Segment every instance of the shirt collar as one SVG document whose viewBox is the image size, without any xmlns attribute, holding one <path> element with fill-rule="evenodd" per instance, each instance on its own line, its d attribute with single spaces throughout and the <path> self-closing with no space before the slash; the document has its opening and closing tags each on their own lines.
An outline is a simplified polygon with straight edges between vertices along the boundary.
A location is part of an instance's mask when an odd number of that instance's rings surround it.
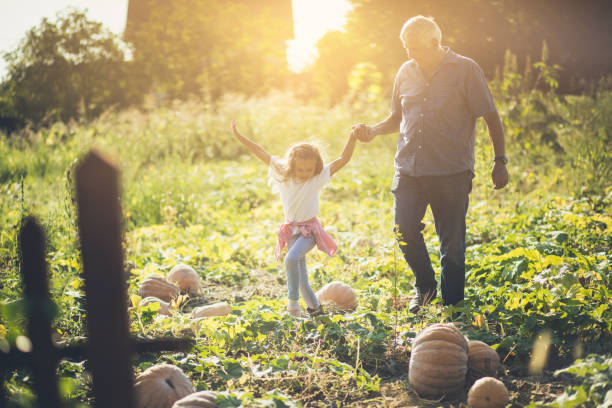
<svg viewBox="0 0 612 408">
<path fill-rule="evenodd" d="M 445 55 L 439 65 L 449 64 L 453 64 L 458 62 L 459 60 L 459 56 L 447 46 L 442 46 L 445 52 Z"/>
<path fill-rule="evenodd" d="M 450 49 L 450 47 L 446 46 L 442 46 L 442 48 L 445 52 L 445 54 L 442 60 L 438 65 L 436 69 L 436 70 L 443 65 L 448 64 L 453 64 L 458 63 L 460 59 L 459 55 Z M 415 69 L 418 65 L 418 63 L 412 58 L 407 62 Z"/>
</svg>

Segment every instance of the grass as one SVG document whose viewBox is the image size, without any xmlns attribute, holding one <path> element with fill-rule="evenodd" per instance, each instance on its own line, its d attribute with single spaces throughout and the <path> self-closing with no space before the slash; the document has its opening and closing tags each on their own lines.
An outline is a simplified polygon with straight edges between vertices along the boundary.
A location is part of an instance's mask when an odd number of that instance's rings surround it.
<svg viewBox="0 0 612 408">
<path fill-rule="evenodd" d="M 605 142 L 610 129 L 599 116 L 588 121 L 588 110 L 612 107 L 608 95 L 547 101 L 545 117 L 557 111 L 559 117 L 548 128 L 557 129 L 563 152 L 540 140 L 543 132 L 534 125 L 543 113 L 515 112 L 517 101 L 500 103 L 508 140 L 510 186 L 495 192 L 490 182 L 491 148 L 482 122 L 478 123 L 476 175 L 468 213 L 466 302 L 458 308 L 441 307 L 439 299 L 417 316 L 408 313 L 405 306 L 413 291 L 414 279 L 397 249 L 393 233 L 391 184 L 395 138 L 391 135 L 357 146 L 352 162 L 339 172 L 321 195 L 321 220 L 341 247 L 334 258 L 312 251 L 308 259 L 310 280 L 315 290 L 333 280 L 342 280 L 358 290 L 358 311 L 303 320 L 285 316 L 286 285 L 283 267 L 273 259 L 273 245 L 283 209 L 266 184 L 266 169 L 230 137 L 231 118 L 272 154 L 281 155 L 292 142 L 314 139 L 324 146 L 327 162 L 338 156 L 353 122 L 371 123 L 386 116 L 387 102 L 383 101 L 362 117 L 343 104 L 333 108 L 309 105 L 278 92 L 256 101 L 230 95 L 213 107 L 195 101 L 164 107 L 109 113 L 90 123 L 57 124 L 47 129 L 0 138 L 0 217 L 1 301 L 0 341 L 13 341 L 23 330 L 16 239 L 21 216 L 34 213 L 46 228 L 53 299 L 58 306 L 56 325 L 58 341 L 72 342 L 85 336 L 81 270 L 72 189 L 72 169 L 82 154 L 94 145 L 114 155 L 121 170 L 126 260 L 129 267 L 130 329 L 134 336 L 192 335 L 197 341 L 192 353 L 140 355 L 134 365 L 137 372 L 162 360 L 180 366 L 197 388 L 221 391 L 225 406 L 275 404 L 279 406 L 451 406 L 466 397 L 441 403 L 421 401 L 406 381 L 411 340 L 431 322 L 455 321 L 469 338 L 482 340 L 496 348 L 506 367 L 505 381 L 515 406 L 552 403 L 563 390 L 570 396 L 590 391 L 597 399 L 607 388 L 579 389 L 568 376 L 555 378 L 553 370 L 570 366 L 579 357 L 594 353 L 604 359 L 583 375 L 594 376 L 608 369 L 612 324 L 610 264 L 612 260 L 612 191 L 609 180 L 583 175 L 605 170 L 606 151 L 596 147 Z M 178 305 L 181 312 L 170 318 L 160 318 L 153 308 L 138 306 L 137 287 L 150 272 L 165 275 L 178 262 L 193 266 L 204 283 L 203 296 Z M 60 369 L 64 397 L 78 404 L 91 404 L 91 384 L 82 363 L 63 362 Z M 551 357 L 546 371 L 538 377 L 527 371 L 534 340 L 544 327 L 552 331 Z M 193 323 L 188 314 L 194 306 L 223 300 L 233 304 L 232 315 Z M 7 382 L 12 403 L 31 404 L 28 373 L 17 370 Z M 439 271 L 438 243 L 430 212 L 425 217 L 425 237 L 435 269 Z M 581 138 L 575 154 L 576 135 L 593 130 L 593 140 Z"/>
</svg>

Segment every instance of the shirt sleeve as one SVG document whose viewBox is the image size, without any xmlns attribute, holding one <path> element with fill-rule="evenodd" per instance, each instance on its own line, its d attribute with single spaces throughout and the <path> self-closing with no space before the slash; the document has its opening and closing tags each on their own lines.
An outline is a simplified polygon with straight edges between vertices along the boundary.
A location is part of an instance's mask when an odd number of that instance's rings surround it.
<svg viewBox="0 0 612 408">
<path fill-rule="evenodd" d="M 278 174 L 279 160 L 280 159 L 276 156 L 270 156 L 270 160 L 268 170 L 268 176 L 272 176 L 273 175 Z"/>
<path fill-rule="evenodd" d="M 401 67 L 396 76 L 394 81 L 392 97 L 391 101 L 390 116 L 402 115 L 402 110 L 401 101 L 399 93 L 400 83 L 400 78 L 402 71 Z"/>
<path fill-rule="evenodd" d="M 315 183 L 319 189 L 320 188 L 321 188 L 331 180 L 331 163 L 330 163 L 326 165 L 325 164 L 320 174 L 314 177 L 316 178 Z"/>
<path fill-rule="evenodd" d="M 469 108 L 474 117 L 480 117 L 490 112 L 496 111 L 496 107 L 483 71 L 475 62 L 471 61 L 468 67 L 466 82 L 466 94 Z"/>
<path fill-rule="evenodd" d="M 279 186 L 280 185 L 279 178 L 279 173 L 278 169 L 281 165 L 278 156 L 270 156 L 270 160 L 268 170 L 268 185 L 272 187 L 273 192 L 278 192 Z"/>
</svg>

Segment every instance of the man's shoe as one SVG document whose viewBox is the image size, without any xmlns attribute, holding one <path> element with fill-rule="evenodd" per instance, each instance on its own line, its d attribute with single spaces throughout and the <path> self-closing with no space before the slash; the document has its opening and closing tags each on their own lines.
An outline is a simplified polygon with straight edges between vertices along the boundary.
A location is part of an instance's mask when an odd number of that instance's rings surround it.
<svg viewBox="0 0 612 408">
<path fill-rule="evenodd" d="M 437 295 L 437 289 L 432 290 L 423 292 L 417 290 L 417 295 L 411 299 L 408 309 L 410 313 L 416 313 L 420 310 L 421 306 L 424 306 L 430 303 Z"/>
<path fill-rule="evenodd" d="M 322 305 L 317 306 L 319 307 L 312 309 L 314 308 L 307 307 L 307 311 L 311 317 L 319 316 L 324 314 L 325 313 Z"/>
</svg>

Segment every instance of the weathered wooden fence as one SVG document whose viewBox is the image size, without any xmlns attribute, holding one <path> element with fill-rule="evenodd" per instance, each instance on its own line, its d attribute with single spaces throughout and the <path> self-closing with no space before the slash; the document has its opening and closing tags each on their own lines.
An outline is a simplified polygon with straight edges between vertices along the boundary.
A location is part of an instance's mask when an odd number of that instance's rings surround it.
<svg viewBox="0 0 612 408">
<path fill-rule="evenodd" d="M 88 366 L 92 374 L 94 403 L 96 407 L 121 408 L 134 407 L 132 359 L 133 353 L 164 351 L 187 351 L 191 348 L 192 340 L 175 338 L 144 341 L 131 340 L 129 333 L 127 306 L 127 284 L 123 264 L 119 175 L 117 167 L 101 153 L 94 150 L 85 156 L 77 168 L 76 179 L 79 236 L 81 245 L 85 286 L 88 338 L 87 343 L 65 347 L 57 347 L 52 340 L 52 321 L 54 307 L 49 296 L 48 273 L 45 258 L 45 237 L 42 229 L 33 217 L 24 218 L 19 235 L 20 263 L 26 309 L 27 329 L 31 347 L 18 349 L 13 343 L 9 350 L 0 351 L 0 408 L 7 406 L 7 398 L 4 386 L 6 375 L 18 368 L 30 368 L 38 407 L 52 408 L 61 407 L 62 403 L 58 389 L 57 367 L 60 360 L 65 358 L 88 359 Z"/>
</svg>

